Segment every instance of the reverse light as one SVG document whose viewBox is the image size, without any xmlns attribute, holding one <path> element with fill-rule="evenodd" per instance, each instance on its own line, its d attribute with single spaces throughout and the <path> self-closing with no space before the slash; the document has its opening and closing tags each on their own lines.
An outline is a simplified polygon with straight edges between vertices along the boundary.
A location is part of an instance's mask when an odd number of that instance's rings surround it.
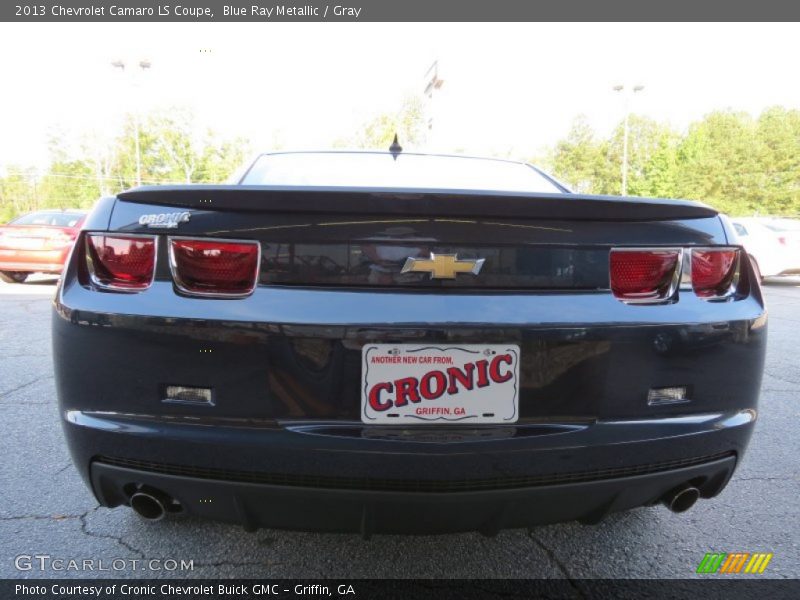
<svg viewBox="0 0 800 600">
<path fill-rule="evenodd" d="M 86 239 L 86 257 L 88 269 L 92 283 L 100 288 L 127 292 L 135 292 L 147 289 L 153 281 L 155 266 L 156 247 L 155 238 L 151 236 L 137 236 L 94 234 L 87 234 Z"/>
<path fill-rule="evenodd" d="M 176 287 L 182 292 L 192 295 L 218 297 L 243 297 L 252 293 L 256 287 L 260 257 L 260 247 L 258 242 L 211 239 L 169 238 L 170 265 Z"/>
<path fill-rule="evenodd" d="M 682 249 L 627 249 L 615 248 L 610 251 L 610 287 L 615 297 L 627 303 L 653 303 L 665 301 L 672 297 L 678 286 L 682 253 Z"/>
<path fill-rule="evenodd" d="M 647 401 L 649 405 L 654 406 L 668 404 L 672 404 L 689 402 L 688 392 L 688 388 L 684 386 L 672 387 L 651 388 L 648 392 Z"/>
<path fill-rule="evenodd" d="M 735 287 L 739 269 L 739 250 L 731 248 L 721 249 L 692 249 L 691 256 L 691 274 L 692 286 L 696 295 L 705 299 L 725 298 L 730 295 Z"/>
<path fill-rule="evenodd" d="M 164 388 L 164 397 L 161 402 L 187 404 L 213 405 L 212 392 L 210 388 L 191 387 L 187 386 L 169 385 Z"/>
</svg>

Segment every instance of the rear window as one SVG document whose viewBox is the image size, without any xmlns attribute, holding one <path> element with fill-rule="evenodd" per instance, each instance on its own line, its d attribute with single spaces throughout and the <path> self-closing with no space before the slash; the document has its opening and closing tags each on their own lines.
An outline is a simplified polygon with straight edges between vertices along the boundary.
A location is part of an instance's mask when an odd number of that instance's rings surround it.
<svg viewBox="0 0 800 600">
<path fill-rule="evenodd" d="M 17 225 L 40 225 L 64 227 L 74 227 L 84 215 L 81 213 L 57 213 L 42 212 L 38 213 L 33 213 L 22 216 L 10 222 L 10 224 Z"/>
<path fill-rule="evenodd" d="M 395 159 L 388 153 L 321 153 L 294 153 L 263 155 L 259 157 L 240 183 L 247 185 L 274 185 L 324 187 L 376 187 L 387 188 L 458 189 L 492 191 L 554 193 L 563 192 L 556 185 L 534 169 L 525 164 L 499 160 L 459 157 L 401 154 Z"/>
</svg>

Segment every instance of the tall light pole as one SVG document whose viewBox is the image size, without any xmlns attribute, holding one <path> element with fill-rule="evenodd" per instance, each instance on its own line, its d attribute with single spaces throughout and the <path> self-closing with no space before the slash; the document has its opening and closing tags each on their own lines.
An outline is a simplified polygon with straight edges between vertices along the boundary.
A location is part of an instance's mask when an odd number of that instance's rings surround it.
<svg viewBox="0 0 800 600">
<path fill-rule="evenodd" d="M 615 85 L 612 89 L 617 92 L 623 93 L 625 100 L 624 130 L 623 149 L 622 172 L 622 178 L 621 195 L 627 195 L 627 182 L 628 162 L 629 128 L 630 104 L 631 95 L 625 93 L 625 86 L 621 85 Z M 633 94 L 644 90 L 644 85 L 636 85 L 631 88 Z"/>
<path fill-rule="evenodd" d="M 444 82 L 439 76 L 439 65 L 437 59 L 432 64 L 426 72 L 424 80 L 425 87 L 423 93 L 426 116 L 427 135 L 426 136 L 429 147 L 433 146 L 433 131 L 435 120 L 434 97 L 436 92 L 441 89 Z"/>
<path fill-rule="evenodd" d="M 136 170 L 136 182 L 137 186 L 141 186 L 141 163 L 140 140 L 140 135 L 138 106 L 134 108 L 133 115 L 134 135 Z M 149 60 L 144 59 L 139 61 L 138 65 L 143 72 L 151 68 L 152 64 Z M 126 66 L 125 62 L 121 60 L 115 60 L 110 64 L 115 68 L 119 68 L 124 74 Z"/>
</svg>

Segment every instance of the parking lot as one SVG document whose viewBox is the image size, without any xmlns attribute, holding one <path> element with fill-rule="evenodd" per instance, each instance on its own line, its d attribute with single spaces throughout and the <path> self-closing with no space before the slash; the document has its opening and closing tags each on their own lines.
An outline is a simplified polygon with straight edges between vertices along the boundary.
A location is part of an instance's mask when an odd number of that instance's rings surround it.
<svg viewBox="0 0 800 600">
<path fill-rule="evenodd" d="M 770 316 L 769 346 L 758 424 L 750 449 L 728 488 L 716 499 L 699 502 L 688 514 L 673 514 L 661 505 L 612 516 L 595 527 L 573 523 L 504 532 L 493 539 L 474 534 L 422 537 L 373 536 L 368 542 L 355 535 L 323 535 L 265 530 L 250 534 L 238 527 L 185 518 L 145 523 L 129 510 L 100 508 L 71 465 L 58 421 L 50 348 L 50 305 L 56 280 L 39 277 L 24 285 L 0 284 L 0 455 L 0 577 L 85 577 L 89 576 L 299 578 L 406 577 L 410 578 L 601 577 L 691 577 L 706 552 L 771 552 L 775 554 L 764 575 L 786 578 L 800 577 L 800 437 L 797 425 L 800 415 L 800 278 L 769 283 L 765 288 Z M 37 554 L 66 559 L 161 559 L 162 570 L 131 569 L 97 572 L 16 569 L 15 556 Z M 168 570 L 166 559 L 193 561 L 193 570 L 180 572 Z"/>
</svg>

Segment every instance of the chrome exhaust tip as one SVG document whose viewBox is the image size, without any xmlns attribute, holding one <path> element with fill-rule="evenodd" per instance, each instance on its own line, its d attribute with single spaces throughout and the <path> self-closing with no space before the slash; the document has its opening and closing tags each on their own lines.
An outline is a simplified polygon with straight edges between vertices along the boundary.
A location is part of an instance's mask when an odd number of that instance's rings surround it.
<svg viewBox="0 0 800 600">
<path fill-rule="evenodd" d="M 158 521 L 164 518 L 166 511 L 166 505 L 163 499 L 157 494 L 153 494 L 146 491 L 140 491 L 133 494 L 130 499 L 130 507 L 142 518 L 149 521 Z"/>
<path fill-rule="evenodd" d="M 675 513 L 682 513 L 689 510 L 697 501 L 700 497 L 700 491 L 696 488 L 688 484 L 674 490 L 666 495 L 662 500 L 669 510 Z"/>
</svg>

